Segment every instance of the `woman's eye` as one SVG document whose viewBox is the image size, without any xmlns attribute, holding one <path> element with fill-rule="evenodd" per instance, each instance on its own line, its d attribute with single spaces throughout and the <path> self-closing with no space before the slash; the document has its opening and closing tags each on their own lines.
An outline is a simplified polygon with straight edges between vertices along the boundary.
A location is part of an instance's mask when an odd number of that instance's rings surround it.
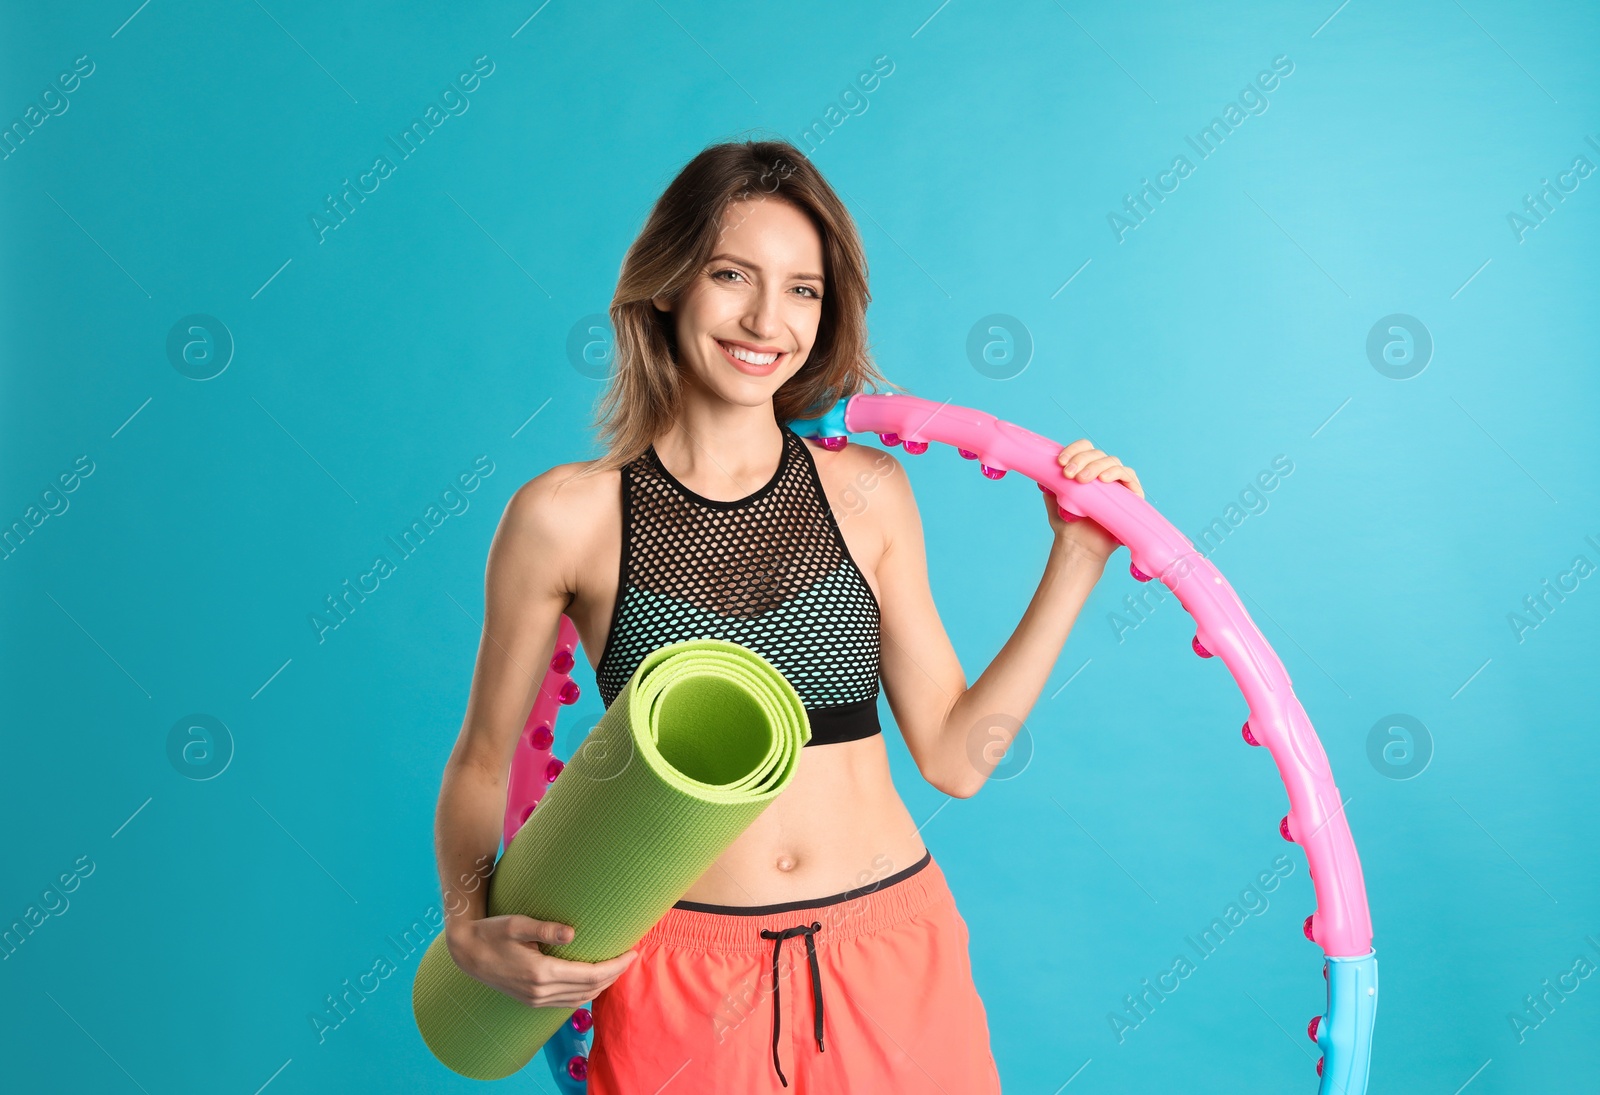
<svg viewBox="0 0 1600 1095">
<path fill-rule="evenodd" d="M 729 275 L 735 279 L 743 280 L 743 275 L 740 271 L 730 268 L 724 268 L 711 273 L 710 277 L 714 280 L 725 280 L 722 275 Z M 805 291 L 809 299 L 822 300 L 821 294 L 814 287 L 807 285 L 795 286 Z"/>
</svg>

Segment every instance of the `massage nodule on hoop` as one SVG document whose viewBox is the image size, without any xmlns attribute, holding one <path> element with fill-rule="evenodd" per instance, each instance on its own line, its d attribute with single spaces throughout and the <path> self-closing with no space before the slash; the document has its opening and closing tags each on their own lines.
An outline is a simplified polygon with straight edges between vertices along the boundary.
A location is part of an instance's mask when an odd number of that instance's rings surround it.
<svg viewBox="0 0 1600 1095">
<path fill-rule="evenodd" d="M 1306 1028 L 1324 1054 L 1318 1061 L 1319 1095 L 1362 1095 L 1366 1093 L 1377 996 L 1377 968 L 1362 870 L 1324 750 L 1281 662 L 1220 572 L 1150 504 L 1120 483 L 1063 479 L 1057 459 L 1063 445 L 985 412 L 904 395 L 864 393 L 847 398 L 820 417 L 789 422 L 795 432 L 828 449 L 842 448 L 853 433 L 871 433 L 913 455 L 926 452 L 931 441 L 950 444 L 992 480 L 1015 470 L 1054 496 L 1063 519 L 1091 518 L 1129 549 L 1133 578 L 1166 584 L 1195 621 L 1192 649 L 1202 658 L 1220 657 L 1249 704 L 1242 739 L 1269 752 L 1287 791 L 1290 809 L 1279 823 L 1280 834 L 1305 850 L 1317 905 L 1304 922 L 1304 932 L 1325 954 L 1326 1008 Z M 452 965 L 438 937 L 428 985 L 420 963 L 413 995 L 418 1024 L 435 1055 L 455 1070 L 484 1079 L 507 1075 L 526 1064 L 542 1045 L 559 1088 L 569 1095 L 585 1090 L 588 1009 L 531 1009 L 471 980 Z M 577 795 L 560 796 L 563 761 L 552 754 L 556 713 L 577 700 L 580 687 L 570 678 L 578 636 L 564 615 L 550 664 L 517 746 L 510 772 L 502 861 L 521 868 L 530 856 L 512 856 L 542 841 L 583 839 Z M 754 721 L 770 732 L 765 756 L 752 755 L 750 773 L 722 772 L 716 779 L 672 771 L 673 790 L 709 802 L 736 785 L 744 794 L 733 829 L 764 807 L 792 775 L 792 751 L 810 732 L 789 722 L 797 699 L 774 670 L 775 679 L 750 680 L 772 713 Z M 671 731 L 641 715 L 614 714 L 650 667 L 672 664 L 671 646 L 642 663 L 632 683 L 574 755 L 592 785 L 591 769 L 617 765 L 617 744 L 649 754 L 647 768 L 672 765 Z M 697 869 L 736 836 L 721 832 L 675 880 L 660 887 L 632 925 L 605 923 L 612 936 L 603 954 L 580 952 L 570 943 L 546 952 L 595 962 L 622 953 L 639 940 L 651 919 L 687 891 Z M 490 915 L 510 912 L 572 924 L 581 939 L 588 909 L 548 901 L 542 891 L 530 907 L 496 908 L 495 893 L 516 889 L 527 903 L 527 887 L 509 885 L 499 866 L 490 880 Z M 491 1019 L 461 1001 L 464 981 L 514 1006 Z M 638 728 L 632 739 L 613 732 L 598 766 L 580 757 L 609 724 L 632 717 Z M 479 1043 L 491 1043 L 503 1051 L 490 1067 Z M 545 876 L 543 889 L 560 889 L 561 878 Z M 583 870 L 584 856 L 573 854 L 573 871 Z M 561 817 L 544 823 L 558 799 Z"/>
</svg>

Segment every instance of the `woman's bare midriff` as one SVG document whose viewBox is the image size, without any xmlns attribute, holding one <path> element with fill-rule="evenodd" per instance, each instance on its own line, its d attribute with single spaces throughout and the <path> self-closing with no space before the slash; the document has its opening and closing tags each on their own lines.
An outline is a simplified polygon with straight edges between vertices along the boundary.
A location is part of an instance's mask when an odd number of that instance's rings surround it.
<svg viewBox="0 0 1600 1095">
<path fill-rule="evenodd" d="M 759 905 L 822 897 L 874 883 L 914 864 L 926 851 L 917 828 L 893 785 L 882 734 L 870 738 L 805 747 L 791 783 L 683 896 L 687 900 L 727 905 Z"/>
<path fill-rule="evenodd" d="M 926 851 L 916 825 L 892 782 L 884 735 L 803 748 L 791 782 L 683 896 L 685 900 L 725 905 L 751 906 L 817 898 L 872 884 L 915 864 Z M 557 494 L 574 512 L 585 543 L 578 549 L 576 588 L 568 610 L 592 669 L 598 668 L 617 594 L 621 546 L 620 472 L 612 471 L 583 479 L 578 490 Z M 877 597 L 876 570 L 884 541 L 872 521 L 868 511 L 839 521 L 847 547 Z M 845 454 L 813 450 L 820 478 L 831 502 L 839 496 Z"/>
</svg>

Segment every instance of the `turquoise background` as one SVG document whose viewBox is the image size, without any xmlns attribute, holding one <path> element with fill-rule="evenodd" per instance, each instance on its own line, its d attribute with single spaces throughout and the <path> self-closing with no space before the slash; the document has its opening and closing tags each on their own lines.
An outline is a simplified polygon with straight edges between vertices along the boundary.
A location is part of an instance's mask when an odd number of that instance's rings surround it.
<svg viewBox="0 0 1600 1095">
<path fill-rule="evenodd" d="M 468 5 L 136 4 L 5 7 L 0 119 L 16 120 L 79 57 L 94 71 L 0 166 L 1 525 L 59 509 L 0 558 L 5 647 L 0 926 L 54 908 L 0 963 L 6 1087 L 69 1092 L 474 1091 L 426 1052 L 409 1010 L 414 956 L 320 1041 L 310 1018 L 439 902 L 431 835 L 439 777 L 463 714 L 480 626 L 485 552 L 509 494 L 550 465 L 597 455 L 587 424 L 601 385 L 568 340 L 608 304 L 623 253 L 664 185 L 706 143 L 746 136 L 782 136 L 807 150 L 856 215 L 871 259 L 873 348 L 885 373 L 920 396 L 983 409 L 1065 442 L 1084 435 L 1138 469 L 1152 503 L 1193 539 L 1281 455 L 1294 467 L 1211 552 L 1288 668 L 1328 752 L 1364 866 L 1382 975 L 1372 1092 L 1575 1091 L 1600 1069 L 1600 979 L 1588 977 L 1519 1038 L 1510 1018 L 1583 955 L 1600 966 L 1595 725 L 1600 578 L 1592 572 L 1520 637 L 1507 617 L 1583 558 L 1600 567 L 1596 280 L 1600 179 L 1590 176 L 1519 240 L 1507 217 L 1581 156 L 1600 166 L 1600 14 L 1583 4 L 1141 4 L 1029 3 Z M 1191 622 L 1170 597 L 1130 631 L 1115 622 L 1135 584 L 1119 552 L 1079 619 L 1009 766 L 974 799 L 951 801 L 920 779 L 882 703 L 898 787 L 956 891 L 1007 1092 L 1314 1091 L 1314 1050 L 1304 1026 L 1324 1006 L 1319 950 L 1300 934 L 1314 901 L 1302 854 L 1275 832 L 1287 799 L 1267 756 L 1241 744 L 1243 702 L 1220 662 L 1190 653 Z M 987 481 L 945 446 L 907 461 L 926 525 L 933 593 L 971 682 L 1010 636 L 1038 582 L 1050 539 L 1031 483 Z M 1108 1018 L 1281 855 L 1293 868 L 1261 909 L 1120 1044 Z M 468 102 L 320 242 L 311 216 L 479 56 L 495 65 Z M 431 504 L 457 510 L 322 642 L 310 618 Z M 1295 69 L 1208 159 L 1186 143 L 1279 56 Z M 1373 366 L 1367 336 L 1393 313 L 1431 333 L 1426 369 L 1400 381 Z M 201 382 L 173 365 L 168 333 L 200 313 L 235 344 L 226 370 Z M 1195 170 L 1120 242 L 1107 216 L 1182 153 Z M 980 371 L 966 351 L 975 324 L 999 314 L 1033 349 Z M 170 754 L 169 735 L 201 713 L 227 727 L 218 756 Z M 561 728 L 560 753 L 600 709 L 585 662 L 582 697 Z M 855 109 L 818 145 L 801 136 L 840 97 Z M 846 89 L 879 56 L 895 66 L 863 103 Z M 542 1059 L 500 1087 L 553 1091 Z M 1397 714 L 1427 728 L 1381 753 Z M 485 455 L 494 470 L 454 496 L 451 482 Z M 50 493 L 81 456 L 93 471 Z"/>
</svg>

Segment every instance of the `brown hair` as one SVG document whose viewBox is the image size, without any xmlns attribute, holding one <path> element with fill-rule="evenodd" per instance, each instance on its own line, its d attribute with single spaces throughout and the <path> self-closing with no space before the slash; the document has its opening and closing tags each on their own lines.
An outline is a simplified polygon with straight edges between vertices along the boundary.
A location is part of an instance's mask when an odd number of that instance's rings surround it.
<svg viewBox="0 0 1600 1095">
<path fill-rule="evenodd" d="M 624 258 L 609 313 L 615 336 L 614 368 L 593 422 L 607 452 L 583 471 L 584 475 L 622 466 L 640 454 L 675 421 L 681 405 L 683 378 L 677 361 L 672 314 L 657 310 L 651 300 L 658 295 L 677 300 L 715 251 L 723 213 L 734 202 L 776 198 L 806 213 L 821 237 L 825 282 L 818 333 L 805 365 L 773 395 L 774 415 L 779 422 L 822 415 L 838 401 L 868 389 L 898 388 L 878 371 L 868 350 L 866 312 L 870 298 L 865 254 L 856 226 L 845 205 L 811 162 L 786 140 L 753 140 L 710 145 L 689 161 L 663 192 Z"/>
</svg>

